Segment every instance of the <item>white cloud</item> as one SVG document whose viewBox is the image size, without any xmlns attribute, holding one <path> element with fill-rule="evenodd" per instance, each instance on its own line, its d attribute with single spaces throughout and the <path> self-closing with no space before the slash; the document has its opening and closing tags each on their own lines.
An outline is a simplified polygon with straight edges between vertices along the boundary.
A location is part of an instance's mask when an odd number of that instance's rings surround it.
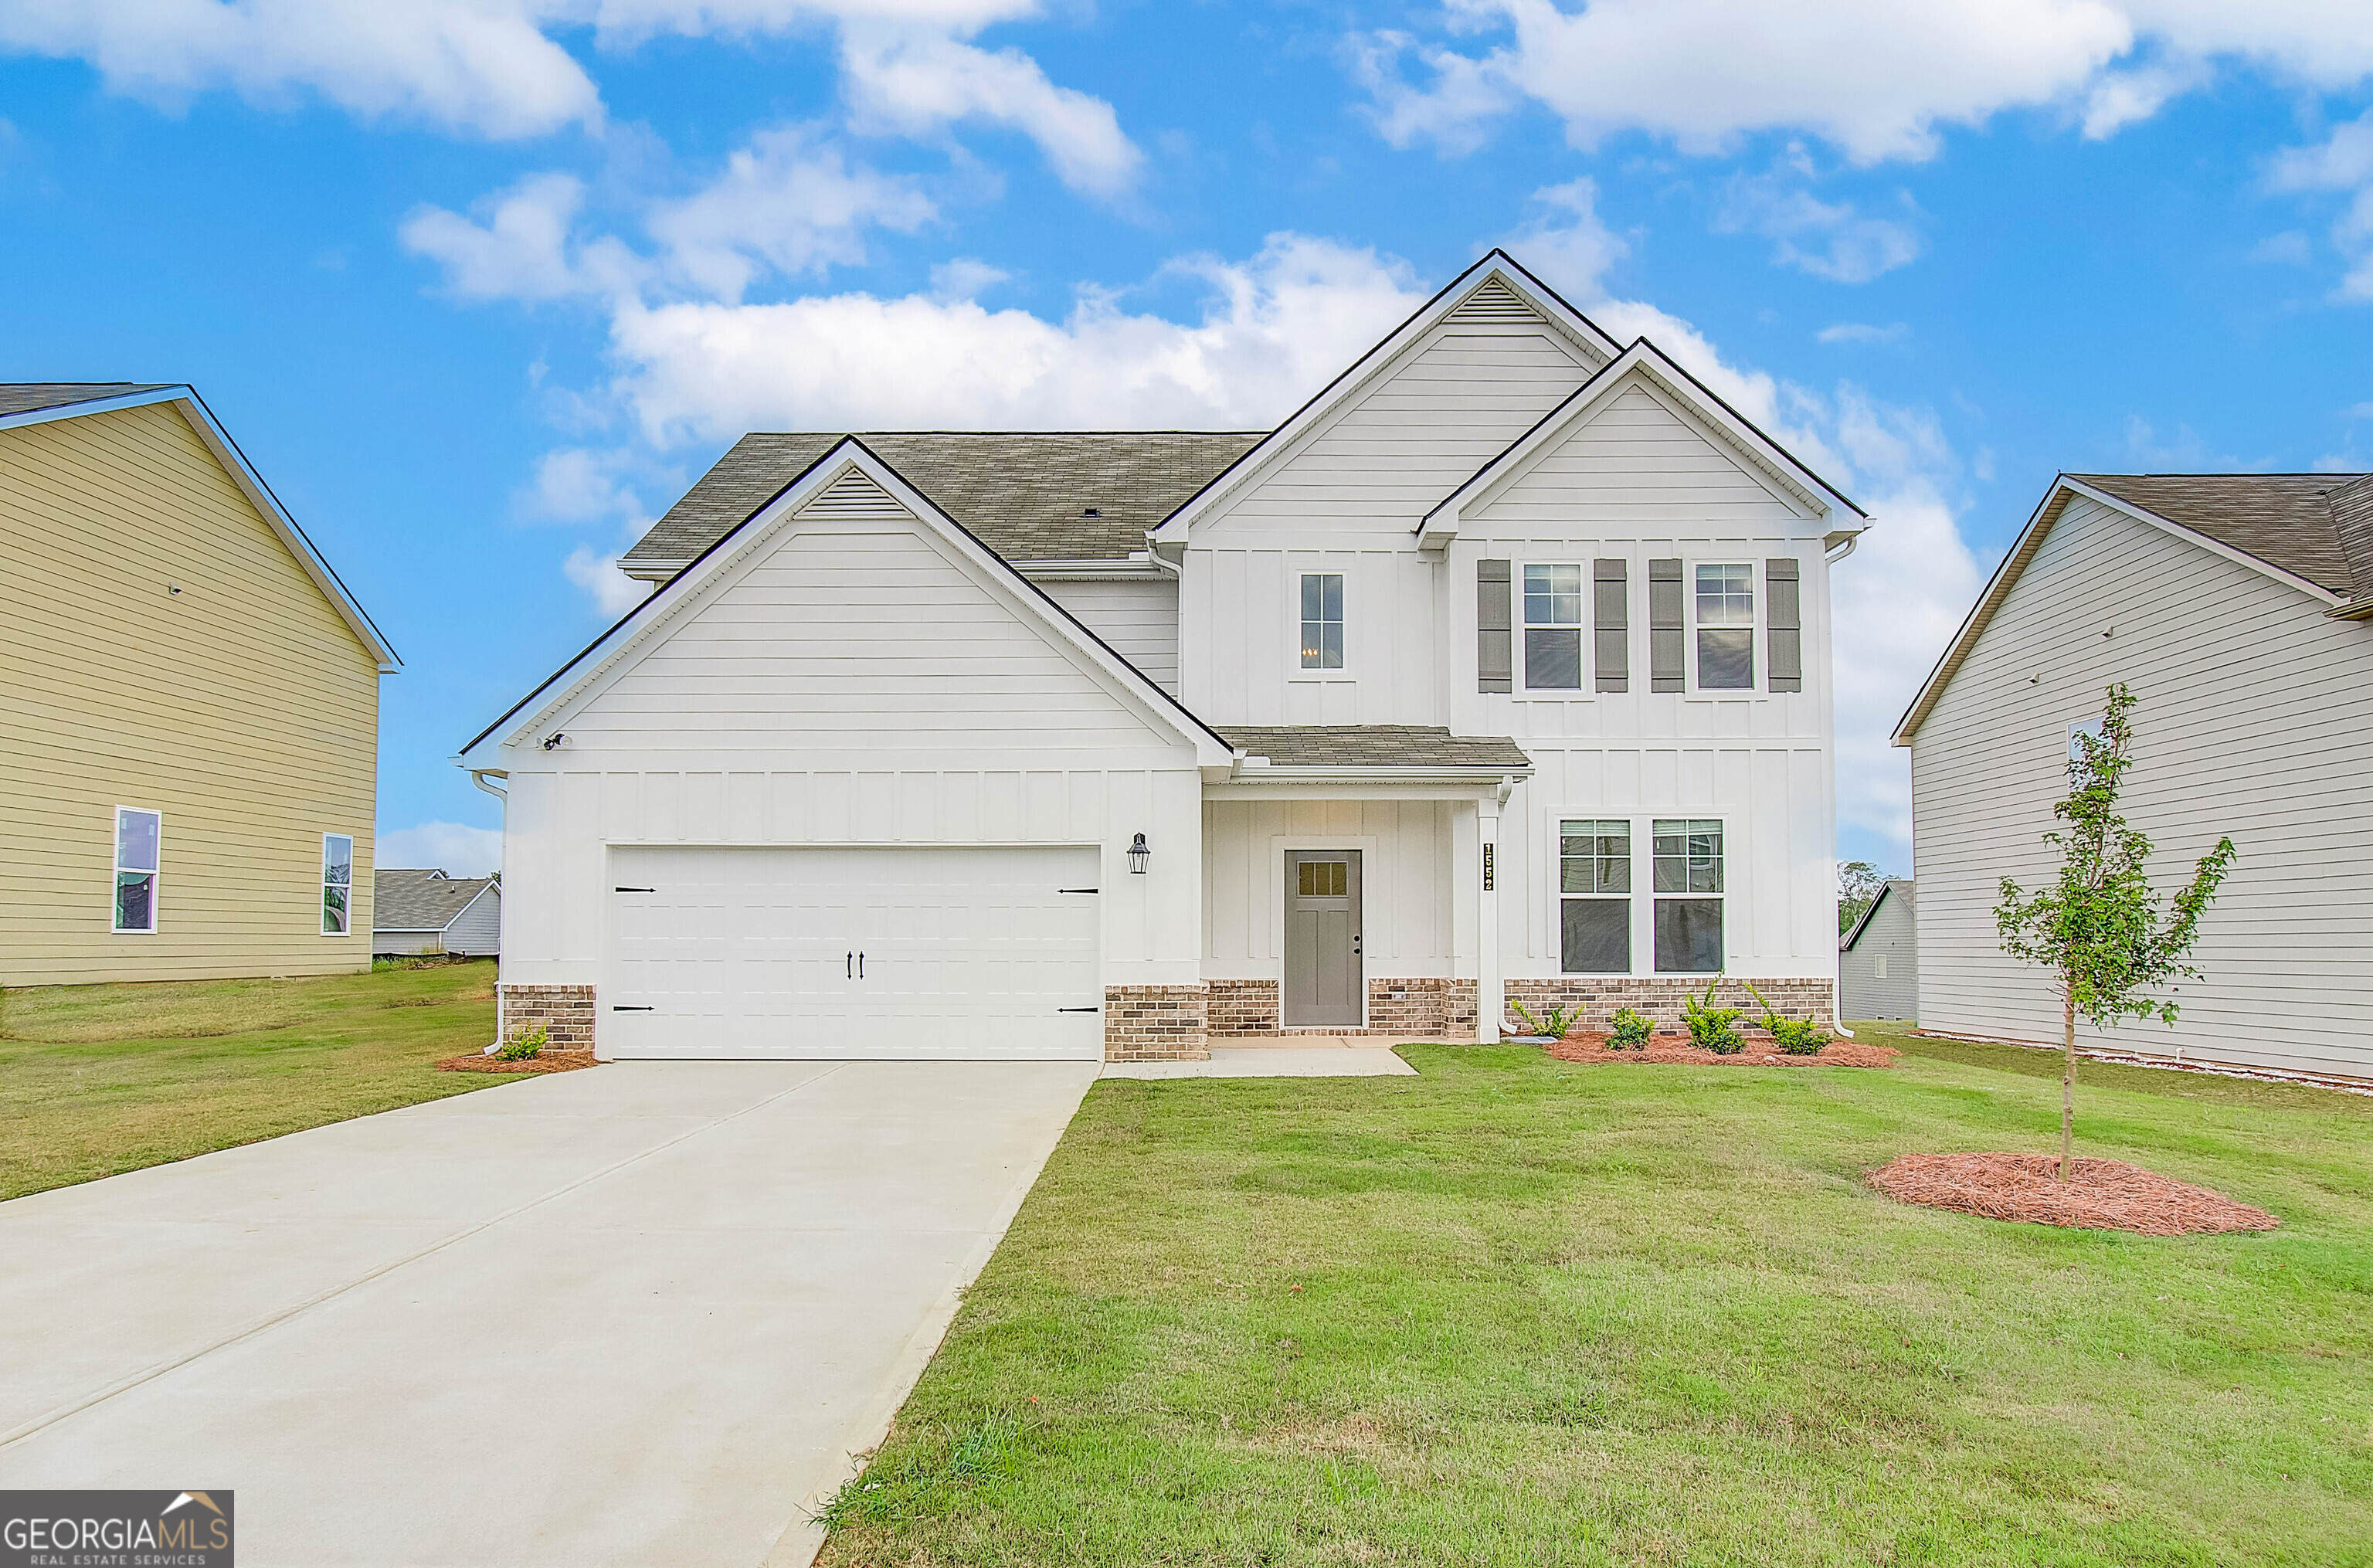
<svg viewBox="0 0 2373 1568">
<path fill-rule="evenodd" d="M 2254 263 L 2292 265 L 2304 265 L 2312 259 L 2312 247 L 2308 236 L 2299 230 L 2286 230 L 2263 238 L 2247 252 L 2247 259 Z"/>
<path fill-rule="evenodd" d="M 942 32 L 851 24 L 843 27 L 841 57 L 847 91 L 859 130 L 924 135 L 958 123 L 981 123 L 1014 129 L 1035 140 L 1065 184 L 1099 196 L 1116 196 L 1131 184 L 1143 159 L 1139 149 L 1121 131 L 1113 107 L 1103 99 L 1052 83 L 1035 61 L 1016 49 L 985 50 Z"/>
<path fill-rule="evenodd" d="M 0 8 L 0 49 L 89 60 L 111 89 L 170 104 L 222 88 L 261 103 L 293 101 L 308 91 L 365 117 L 395 117 L 497 137 L 536 135 L 574 124 L 599 126 L 602 111 L 597 88 L 577 61 L 544 31 L 560 6 L 487 0 L 14 0 Z"/>
<path fill-rule="evenodd" d="M 1597 297 L 1602 291 L 1604 275 L 1628 252 L 1628 243 L 1606 226 L 1596 212 L 1596 182 L 1584 178 L 1535 191 L 1529 200 L 1535 211 L 1531 218 L 1501 243 L 1531 271 L 1571 299 Z"/>
<path fill-rule="evenodd" d="M 876 227 L 911 233 L 935 216 L 936 208 L 911 181 L 849 165 L 839 148 L 823 142 L 810 127 L 788 126 L 760 133 L 746 146 L 731 154 L 721 175 L 693 196 L 658 207 L 648 227 L 667 252 L 669 270 L 710 297 L 736 301 L 766 267 L 785 275 L 812 275 L 829 264 L 854 264 L 865 259 L 864 232 Z"/>
<path fill-rule="evenodd" d="M 1726 183 L 1715 225 L 1720 231 L 1752 232 L 1775 241 L 1774 261 L 1833 281 L 1853 284 L 1864 283 L 1917 258 L 1924 245 L 1921 236 L 1908 220 L 1868 216 L 1849 205 L 1821 202 L 1783 170 L 1758 176 L 1737 175 Z M 1907 193 L 1899 199 L 1907 211 L 1911 206 Z"/>
<path fill-rule="evenodd" d="M 1243 263 L 1192 257 L 1167 270 L 1200 279 L 1208 293 L 1200 318 L 1186 323 L 1126 310 L 1113 294 L 1087 290 L 1066 318 L 1054 322 L 1018 309 L 990 310 L 970 298 L 844 293 L 769 304 L 627 303 L 614 316 L 612 351 L 620 367 L 610 391 L 653 446 L 731 439 L 751 428 L 842 428 L 988 426 L 1017 428 L 1241 427 L 1280 419 L 1426 298 L 1404 266 L 1367 251 L 1283 234 Z"/>
<path fill-rule="evenodd" d="M 1012 275 L 976 258 L 959 257 L 933 266 L 929 274 L 932 295 L 942 300 L 972 299 L 990 288 L 1011 280 Z"/>
<path fill-rule="evenodd" d="M 1744 135 L 1772 131 L 1813 134 L 1861 162 L 1932 157 L 1944 126 L 1975 125 L 2018 107 L 2062 106 L 2080 117 L 2087 135 L 2106 135 L 2211 78 L 2215 61 L 2228 59 L 2326 88 L 2351 84 L 2373 71 L 2373 7 L 2342 0 L 2001 0 L 1980 6 L 1902 4 L 1902 0 L 1812 0 L 1783 6 L 1754 0 L 1600 0 L 1569 10 L 1549 0 L 1447 0 L 1452 32 L 1502 37 L 1506 41 L 1479 50 L 1376 33 L 1354 41 L 1351 66 L 1374 98 L 1379 128 L 1397 145 L 1430 137 L 1455 150 L 1476 144 L 1487 121 L 1530 99 L 1563 118 L 1570 141 L 1585 147 L 1623 130 L 1667 138 L 1687 152 L 1718 151 Z M 1400 62 L 1414 55 L 1416 80 Z"/>
<path fill-rule="evenodd" d="M 578 545 L 563 562 L 563 571 L 569 580 L 587 592 L 600 614 L 613 619 L 625 614 L 649 594 L 654 585 L 627 576 L 617 568 L 621 551 L 603 556 L 590 545 Z"/>
<path fill-rule="evenodd" d="M 503 843 L 501 831 L 433 820 L 379 837 L 376 848 L 376 865 L 381 869 L 439 869 L 455 877 L 483 877 L 501 869 Z"/>
<path fill-rule="evenodd" d="M 400 227 L 399 237 L 407 250 L 439 263 L 450 291 L 465 298 L 539 300 L 631 287 L 646 268 L 615 240 L 604 239 L 580 245 L 572 239 L 572 228 L 584 197 L 583 182 L 566 173 L 534 174 L 473 205 L 483 222 L 432 206 L 416 209 Z"/>
<path fill-rule="evenodd" d="M 2338 289 L 2343 298 L 2373 301 L 2373 110 L 2335 128 L 2323 142 L 2312 146 L 2285 149 L 2275 158 L 2269 171 L 2274 188 L 2291 191 L 2340 191 L 2351 193 L 2350 201 L 2331 228 L 2333 244 L 2352 263 Z"/>
<path fill-rule="evenodd" d="M 1893 345 L 1908 341 L 1911 333 L 1908 323 L 1899 322 L 1884 325 L 1858 322 L 1839 322 L 1822 329 L 1816 333 L 1816 341 L 1824 345 Z"/>
<path fill-rule="evenodd" d="M 637 496 L 622 478 L 623 472 L 636 465 L 629 454 L 569 447 L 550 452 L 539 460 L 533 482 L 514 497 L 514 513 L 530 521 L 579 524 L 620 516 L 637 518 L 649 516 Z"/>
</svg>

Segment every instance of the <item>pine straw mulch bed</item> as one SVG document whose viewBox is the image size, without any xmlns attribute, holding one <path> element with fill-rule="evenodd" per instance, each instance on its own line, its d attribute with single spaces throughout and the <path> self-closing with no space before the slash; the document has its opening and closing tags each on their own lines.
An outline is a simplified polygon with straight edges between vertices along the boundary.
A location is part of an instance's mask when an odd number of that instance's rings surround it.
<svg viewBox="0 0 2373 1568">
<path fill-rule="evenodd" d="M 1815 1054 L 1795 1056 L 1781 1053 L 1769 1039 L 1748 1035 L 1743 1051 L 1724 1057 L 1688 1043 L 1687 1036 L 1658 1034 L 1642 1049 L 1617 1049 L 1607 1046 L 1606 1034 L 1577 1031 L 1544 1047 L 1549 1056 L 1561 1060 L 1587 1063 L 1630 1063 L 1754 1066 L 1837 1066 L 1887 1068 L 1893 1064 L 1899 1053 L 1890 1047 L 1835 1038 Z"/>
<path fill-rule="evenodd" d="M 2270 1213 L 2204 1188 L 2167 1178 L 2123 1162 L 2078 1157 L 2065 1184 L 2056 1180 L 2056 1156 L 2004 1153 L 1904 1154 L 1869 1175 L 1873 1187 L 1896 1200 L 1998 1219 L 2077 1228 L 2111 1229 L 2160 1236 L 2274 1229 L 2280 1222 Z"/>
<path fill-rule="evenodd" d="M 545 1049 L 533 1058 L 506 1062 L 498 1057 L 474 1053 L 439 1060 L 436 1065 L 438 1071 L 509 1074 L 542 1074 L 594 1067 L 598 1059 L 592 1051 L 570 1051 Z"/>
</svg>

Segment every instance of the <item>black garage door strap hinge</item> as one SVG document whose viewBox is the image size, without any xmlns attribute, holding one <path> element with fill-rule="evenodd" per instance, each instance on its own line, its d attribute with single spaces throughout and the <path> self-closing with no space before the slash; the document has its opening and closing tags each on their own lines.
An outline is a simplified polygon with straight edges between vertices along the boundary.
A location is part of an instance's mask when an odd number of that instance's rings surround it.
<svg viewBox="0 0 2373 1568">
<path fill-rule="evenodd" d="M 1071 1013 L 1093 1013 L 1100 1012 L 1100 1008 L 1093 1006 L 1082 1006 L 1081 1007 L 1062 1007 L 1058 1009 L 1058 1012 Z"/>
<path fill-rule="evenodd" d="M 1089 887 L 1087 888 L 1058 888 L 1058 894 L 1081 894 L 1092 895 L 1099 893 L 1099 888 Z"/>
<path fill-rule="evenodd" d="M 614 886 L 613 892 L 621 893 L 655 893 L 657 889 L 650 887 L 626 886 Z"/>
<path fill-rule="evenodd" d="M 649 1005 L 639 1005 L 614 1004 L 612 1010 L 615 1012 L 642 1012 L 654 1011 L 655 1007 Z"/>
</svg>

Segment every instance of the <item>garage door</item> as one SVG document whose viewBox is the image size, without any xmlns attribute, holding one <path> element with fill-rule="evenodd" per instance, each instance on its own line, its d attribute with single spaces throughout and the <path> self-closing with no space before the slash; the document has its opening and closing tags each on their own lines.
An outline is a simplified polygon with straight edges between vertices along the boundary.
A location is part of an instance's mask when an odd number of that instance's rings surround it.
<svg viewBox="0 0 2373 1568">
<path fill-rule="evenodd" d="M 1098 852 L 1091 848 L 620 848 L 612 850 L 608 956 L 599 997 L 603 1053 L 622 1057 L 707 1058 L 1098 1059 L 1102 1055 L 1102 991 L 1098 956 Z"/>
</svg>

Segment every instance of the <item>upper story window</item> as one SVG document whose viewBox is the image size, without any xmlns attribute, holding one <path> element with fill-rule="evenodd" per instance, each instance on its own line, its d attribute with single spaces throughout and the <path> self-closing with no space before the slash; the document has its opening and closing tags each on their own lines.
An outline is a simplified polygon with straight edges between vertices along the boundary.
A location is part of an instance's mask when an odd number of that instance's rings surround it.
<svg viewBox="0 0 2373 1568">
<path fill-rule="evenodd" d="M 1752 566 L 1747 563 L 1698 565 L 1695 569 L 1698 684 L 1701 690 L 1753 689 L 1754 684 L 1755 594 Z"/>
<path fill-rule="evenodd" d="M 322 871 L 321 935 L 345 935 L 349 933 L 354 842 L 351 836 L 327 834 L 323 836 Z"/>
<path fill-rule="evenodd" d="M 1303 573 L 1301 578 L 1301 667 L 1307 670 L 1338 670 L 1344 667 L 1343 575 L 1331 573 Z"/>
<path fill-rule="evenodd" d="M 1582 573 L 1579 565 L 1526 565 L 1524 570 L 1526 688 L 1579 690 L 1583 683 L 1581 642 L 1584 601 Z"/>
<path fill-rule="evenodd" d="M 112 930 L 123 933 L 154 933 L 158 928 L 158 885 L 160 862 L 161 814 L 155 811 L 121 807 L 116 809 Z"/>
</svg>

